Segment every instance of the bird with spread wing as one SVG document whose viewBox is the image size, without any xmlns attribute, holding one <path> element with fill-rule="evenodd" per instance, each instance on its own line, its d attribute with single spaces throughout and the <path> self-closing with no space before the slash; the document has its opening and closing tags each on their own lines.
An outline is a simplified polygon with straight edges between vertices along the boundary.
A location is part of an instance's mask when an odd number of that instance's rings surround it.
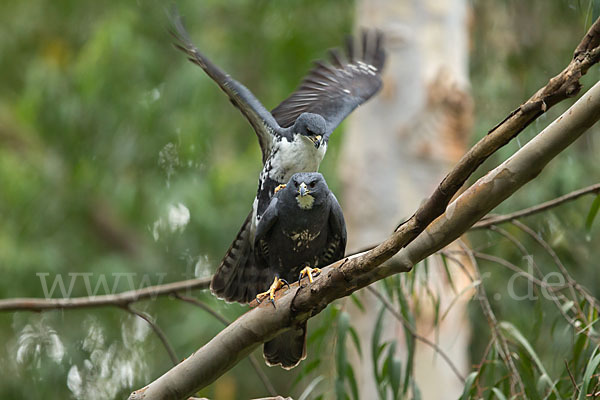
<svg viewBox="0 0 600 400">
<path fill-rule="evenodd" d="M 317 61 L 315 66 L 304 79 L 297 90 L 270 112 L 262 105 L 248 89 L 214 64 L 194 46 L 178 15 L 173 18 L 174 35 L 177 40 L 176 47 L 186 53 L 190 61 L 201 67 L 210 78 L 214 80 L 251 124 L 257 135 L 262 154 L 263 167 L 259 177 L 257 194 L 251 211 L 213 276 L 210 289 L 217 296 L 228 301 L 248 302 L 253 300 L 257 294 L 265 290 L 269 283 L 257 282 L 253 277 L 259 274 L 253 255 L 256 230 L 257 225 L 265 212 L 276 189 L 287 182 L 295 172 L 316 172 L 327 149 L 329 138 L 336 127 L 356 108 L 378 92 L 382 84 L 381 73 L 385 60 L 383 45 L 383 36 L 380 31 L 362 32 L 360 43 L 347 40 L 345 54 L 338 50 L 330 50 L 330 62 Z"/>
</svg>

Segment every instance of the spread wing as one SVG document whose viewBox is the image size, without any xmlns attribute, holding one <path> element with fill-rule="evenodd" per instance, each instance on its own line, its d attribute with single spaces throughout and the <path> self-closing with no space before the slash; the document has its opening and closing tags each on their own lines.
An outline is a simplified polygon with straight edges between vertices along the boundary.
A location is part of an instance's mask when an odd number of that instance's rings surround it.
<svg viewBox="0 0 600 400">
<path fill-rule="evenodd" d="M 325 266 L 343 258 L 344 257 L 347 240 L 347 235 L 344 217 L 340 206 L 333 193 L 329 193 L 330 212 L 328 222 L 328 242 L 323 256 L 320 261 L 321 266 Z"/>
<path fill-rule="evenodd" d="M 214 64 L 197 49 L 192 43 L 179 15 L 174 12 L 171 16 L 172 24 L 176 31 L 170 31 L 177 41 L 174 46 L 187 54 L 189 60 L 202 68 L 219 86 L 228 96 L 231 102 L 238 108 L 251 124 L 257 135 L 262 154 L 263 165 L 271 152 L 272 136 L 281 129 L 273 117 L 246 87 L 232 78 Z"/>
<path fill-rule="evenodd" d="M 288 127 L 293 125 L 298 116 L 305 112 L 320 114 L 327 121 L 327 132 L 331 133 L 350 112 L 373 96 L 382 86 L 381 73 L 385 60 L 385 52 L 383 48 L 383 34 L 379 31 L 362 31 L 361 42 L 357 47 L 351 38 L 347 39 L 345 57 L 337 49 L 330 51 L 331 63 L 317 61 L 315 66 L 304 79 L 298 89 L 272 111 L 273 116 L 281 127 Z"/>
</svg>

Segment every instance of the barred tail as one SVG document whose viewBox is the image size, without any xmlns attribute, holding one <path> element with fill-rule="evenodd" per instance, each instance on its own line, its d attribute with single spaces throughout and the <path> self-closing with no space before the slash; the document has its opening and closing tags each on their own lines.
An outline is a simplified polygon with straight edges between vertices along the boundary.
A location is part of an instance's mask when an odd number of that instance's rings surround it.
<svg viewBox="0 0 600 400">
<path fill-rule="evenodd" d="M 211 291 L 218 297 L 227 301 L 245 303 L 252 301 L 258 293 L 267 290 L 273 279 L 273 275 L 270 269 L 259 269 L 254 261 L 253 248 L 252 226 L 253 212 L 249 214 L 213 276 L 210 287 Z"/>
<path fill-rule="evenodd" d="M 263 353 L 266 363 L 270 366 L 280 365 L 285 369 L 291 369 L 298 365 L 298 363 L 306 357 L 306 321 L 299 327 L 285 332 L 264 344 Z"/>
</svg>

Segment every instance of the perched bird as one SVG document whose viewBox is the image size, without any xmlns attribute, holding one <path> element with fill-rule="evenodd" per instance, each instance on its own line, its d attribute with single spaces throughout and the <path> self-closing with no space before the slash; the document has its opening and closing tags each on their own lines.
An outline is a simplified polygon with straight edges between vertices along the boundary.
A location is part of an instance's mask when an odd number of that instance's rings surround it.
<svg viewBox="0 0 600 400">
<path fill-rule="evenodd" d="M 285 281 L 293 282 L 299 277 L 307 276 L 312 283 L 313 274 L 318 274 L 320 268 L 343 258 L 347 239 L 345 224 L 341 208 L 320 173 L 295 173 L 284 188 L 275 193 L 257 226 L 254 247 L 255 266 L 259 274 L 253 275 L 247 283 L 248 293 L 273 300 L 274 293 Z M 263 354 L 268 365 L 279 365 L 287 369 L 293 368 L 305 357 L 306 321 L 302 325 L 284 333 L 265 343 Z M 272 280 L 274 282 L 266 293 L 258 293 L 267 287 Z"/>
<path fill-rule="evenodd" d="M 203 69 L 213 79 L 248 120 L 256 132 L 262 153 L 263 168 L 259 177 L 257 194 L 251 211 L 227 252 L 213 277 L 210 288 L 215 295 L 228 301 L 248 302 L 254 299 L 254 293 L 246 288 L 248 282 L 257 272 L 252 255 L 256 227 L 267 207 L 277 187 L 287 182 L 295 172 L 316 172 L 326 151 L 330 135 L 347 115 L 378 92 L 382 84 L 381 73 L 385 60 L 382 32 L 363 32 L 358 46 L 350 38 L 346 44 L 346 56 L 338 50 L 330 50 L 331 63 L 317 61 L 315 66 L 304 79 L 297 90 L 270 112 L 258 101 L 248 89 L 217 67 L 193 45 L 179 17 L 173 17 L 174 35 L 178 42 L 175 46 L 187 54 L 188 58 Z"/>
</svg>

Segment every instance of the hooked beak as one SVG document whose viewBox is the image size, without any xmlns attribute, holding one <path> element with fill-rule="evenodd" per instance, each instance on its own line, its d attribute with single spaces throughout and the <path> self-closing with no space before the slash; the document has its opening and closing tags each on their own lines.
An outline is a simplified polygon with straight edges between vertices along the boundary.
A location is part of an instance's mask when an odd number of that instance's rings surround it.
<svg viewBox="0 0 600 400">
<path fill-rule="evenodd" d="M 314 136 L 310 136 L 309 138 L 314 144 L 316 149 L 318 149 L 320 147 L 322 140 L 322 136 L 320 135 L 316 135 Z"/>
<path fill-rule="evenodd" d="M 301 195 L 299 196 L 304 196 L 308 194 L 309 193 L 309 189 L 308 191 L 307 187 L 306 183 L 303 182 L 299 185 L 298 192 Z"/>
</svg>

